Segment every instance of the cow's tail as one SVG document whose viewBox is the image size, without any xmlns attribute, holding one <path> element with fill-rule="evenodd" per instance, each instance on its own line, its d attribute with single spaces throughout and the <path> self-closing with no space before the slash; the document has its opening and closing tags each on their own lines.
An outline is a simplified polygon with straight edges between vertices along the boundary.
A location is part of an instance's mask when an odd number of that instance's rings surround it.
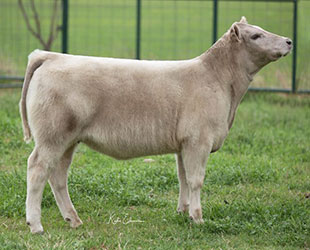
<svg viewBox="0 0 310 250">
<path fill-rule="evenodd" d="M 45 52 L 38 50 L 34 50 L 28 57 L 28 63 L 25 75 L 23 86 L 20 103 L 19 104 L 21 117 L 22 121 L 24 137 L 25 142 L 28 143 L 31 141 L 31 132 L 30 127 L 28 121 L 27 113 L 26 100 L 28 90 L 30 83 L 31 80 L 34 73 L 43 63 L 46 59 L 46 55 Z"/>
</svg>

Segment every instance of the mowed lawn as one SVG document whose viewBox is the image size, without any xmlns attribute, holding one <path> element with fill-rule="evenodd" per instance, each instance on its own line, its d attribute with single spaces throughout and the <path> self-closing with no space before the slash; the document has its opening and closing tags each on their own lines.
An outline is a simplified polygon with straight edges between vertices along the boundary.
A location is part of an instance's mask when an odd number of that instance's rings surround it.
<svg viewBox="0 0 310 250">
<path fill-rule="evenodd" d="M 71 197 L 84 224 L 79 229 L 71 229 L 61 216 L 48 185 L 45 190 L 42 207 L 42 223 L 46 233 L 42 235 L 31 235 L 25 221 L 26 175 L 26 166 L 27 158 L 33 147 L 33 143 L 28 145 L 24 143 L 18 109 L 20 90 L 1 90 L 0 95 L 0 249 L 310 249 L 310 243 L 310 105 L 310 96 L 248 93 L 239 108 L 234 125 L 222 149 L 218 152 L 211 155 L 207 165 L 206 176 L 202 194 L 203 217 L 206 223 L 202 225 L 196 225 L 185 215 L 177 214 L 178 183 L 174 159 L 174 155 L 153 156 L 154 162 L 145 164 L 142 158 L 126 161 L 117 161 L 93 151 L 81 144 L 78 148 L 70 171 L 69 186 Z"/>
</svg>

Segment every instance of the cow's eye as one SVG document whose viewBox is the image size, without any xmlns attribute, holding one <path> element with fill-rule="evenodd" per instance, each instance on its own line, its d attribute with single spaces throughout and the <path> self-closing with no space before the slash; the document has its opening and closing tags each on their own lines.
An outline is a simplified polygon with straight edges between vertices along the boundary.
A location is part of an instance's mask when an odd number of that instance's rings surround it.
<svg viewBox="0 0 310 250">
<path fill-rule="evenodd" d="M 251 36 L 252 41 L 253 40 L 257 40 L 257 39 L 262 37 L 262 35 L 260 34 L 255 34 Z"/>
</svg>

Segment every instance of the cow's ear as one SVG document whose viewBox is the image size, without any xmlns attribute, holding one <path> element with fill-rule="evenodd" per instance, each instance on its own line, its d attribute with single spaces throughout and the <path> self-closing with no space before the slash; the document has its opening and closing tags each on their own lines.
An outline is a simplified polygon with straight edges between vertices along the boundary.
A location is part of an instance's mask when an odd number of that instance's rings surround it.
<svg viewBox="0 0 310 250">
<path fill-rule="evenodd" d="M 236 23 L 235 23 L 231 26 L 230 31 L 230 36 L 233 41 L 241 42 L 239 41 L 241 41 L 241 37 L 240 30 Z"/>
<path fill-rule="evenodd" d="M 240 23 L 243 23 L 248 24 L 246 17 L 242 16 L 241 21 L 240 19 Z"/>
</svg>

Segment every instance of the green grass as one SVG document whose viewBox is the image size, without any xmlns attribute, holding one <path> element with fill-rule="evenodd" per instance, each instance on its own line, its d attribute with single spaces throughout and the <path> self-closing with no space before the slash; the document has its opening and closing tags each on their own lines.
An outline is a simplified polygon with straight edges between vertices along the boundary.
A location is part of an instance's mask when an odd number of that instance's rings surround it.
<svg viewBox="0 0 310 250">
<path fill-rule="evenodd" d="M 144 163 L 142 158 L 126 161 L 117 161 L 93 151 L 82 145 L 78 148 L 70 171 L 69 188 L 72 199 L 84 225 L 74 231 L 61 217 L 49 186 L 45 188 L 42 206 L 42 223 L 45 229 L 45 235 L 31 235 L 25 221 L 26 175 L 26 161 L 33 147 L 24 143 L 18 110 L 19 90 L 0 91 L 0 245 L 2 249 L 101 249 L 105 247 L 111 249 L 310 249 L 310 200 L 304 196 L 310 192 L 310 100 L 308 96 L 248 93 L 239 108 L 234 125 L 222 149 L 211 156 L 208 162 L 204 187 L 202 193 L 202 203 L 205 225 L 194 225 L 186 215 L 180 215 L 176 213 L 178 193 L 178 184 L 173 155 L 156 156 L 153 163 Z"/>
<path fill-rule="evenodd" d="M 212 1 L 166 1 L 162 0 L 152 1 L 142 0 L 141 36 L 141 59 L 185 59 L 197 56 L 209 48 L 212 43 L 212 12 L 213 8 Z M 77 54 L 129 58 L 135 58 L 136 42 L 136 0 L 114 0 L 96 1 L 77 0 L 70 1 L 69 16 L 69 29 L 68 48 L 70 53 Z M 0 6 L 0 75 L 18 75 L 23 76 L 27 62 L 27 56 L 33 49 L 42 47 L 37 41 L 27 30 L 16 1 L 2 0 Z M 284 36 L 293 37 L 293 3 L 288 3 L 252 1 L 219 1 L 218 33 L 219 37 L 228 30 L 232 23 L 239 20 L 241 16 L 245 15 L 250 23 L 258 25 L 270 31 Z M 298 69 L 297 73 L 298 85 L 300 89 L 310 89 L 310 66 L 308 58 L 310 51 L 310 25 L 309 27 L 310 2 L 306 0 L 300 0 L 298 11 Z M 260 87 L 267 87 L 290 88 L 291 84 L 292 54 L 265 68 L 254 80 L 253 86 Z M 49 26 L 49 15 L 51 15 L 51 0 L 42 0 L 37 3 L 42 21 L 42 31 L 45 38 L 48 34 Z M 61 51 L 61 34 L 53 45 L 53 51 Z M 30 13 L 30 2 L 25 1 L 27 9 Z M 59 26 L 61 23 L 61 15 L 59 15 Z"/>
</svg>

